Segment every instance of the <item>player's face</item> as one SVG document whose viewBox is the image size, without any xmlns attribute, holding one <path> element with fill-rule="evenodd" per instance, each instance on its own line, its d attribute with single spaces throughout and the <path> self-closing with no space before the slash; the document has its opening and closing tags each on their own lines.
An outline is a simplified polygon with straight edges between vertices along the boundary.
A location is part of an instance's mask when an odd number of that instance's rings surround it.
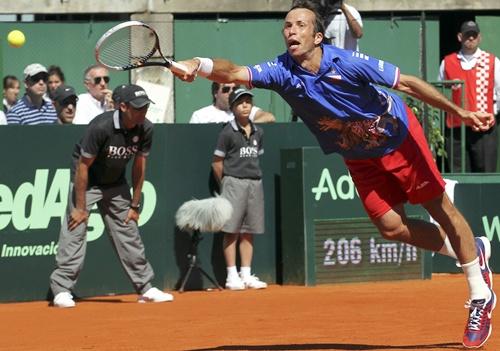
<svg viewBox="0 0 500 351">
<path fill-rule="evenodd" d="M 234 90 L 236 85 L 233 83 L 226 83 L 224 84 L 220 84 L 220 85 L 219 89 L 215 95 L 215 103 L 216 107 L 220 109 L 220 110 L 227 111 L 229 110 L 229 103 L 228 101 L 230 93 Z"/>
<path fill-rule="evenodd" d="M 289 54 L 299 62 L 306 58 L 322 41 L 322 37 L 321 33 L 315 33 L 315 13 L 302 7 L 289 11 L 286 17 L 283 30 L 283 35 Z"/>
<path fill-rule="evenodd" d="M 103 101 L 105 94 L 109 92 L 108 87 L 109 78 L 109 74 L 107 69 L 102 67 L 98 67 L 93 69 L 89 71 L 85 80 L 85 84 L 89 93 L 98 101 Z"/>
<path fill-rule="evenodd" d="M 243 120 L 248 120 L 250 116 L 251 110 L 253 106 L 253 104 L 252 97 L 248 95 L 243 95 L 243 96 L 236 100 L 232 107 L 232 111 L 235 117 L 238 121 Z"/>
</svg>

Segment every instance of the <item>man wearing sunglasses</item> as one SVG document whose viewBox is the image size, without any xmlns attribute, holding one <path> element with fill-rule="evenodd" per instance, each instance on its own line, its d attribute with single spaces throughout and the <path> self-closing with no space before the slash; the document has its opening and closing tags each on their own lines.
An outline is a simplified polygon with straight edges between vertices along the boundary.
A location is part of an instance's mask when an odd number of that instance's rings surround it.
<svg viewBox="0 0 500 351">
<path fill-rule="evenodd" d="M 34 63 L 27 66 L 24 71 L 25 81 L 24 79 L 26 93 L 12 108 L 7 115 L 7 124 L 33 125 L 46 124 L 54 124 L 58 118 L 52 102 L 44 99 L 47 89 L 48 72 L 44 66 L 38 63 Z"/>
<path fill-rule="evenodd" d="M 78 98 L 73 87 L 65 85 L 61 85 L 57 87 L 53 93 L 54 103 L 58 118 L 58 124 L 72 124 L 75 115 Z"/>
<path fill-rule="evenodd" d="M 213 81 L 211 91 L 213 99 L 213 104 L 202 108 L 193 112 L 189 123 L 193 124 L 212 123 L 226 123 L 234 119 L 234 116 L 230 109 L 228 99 L 231 92 L 238 87 L 233 83 L 221 84 Z M 273 114 L 263 110 L 253 105 L 250 115 L 250 120 L 256 123 L 264 123 L 275 122 L 275 118 Z"/>
<path fill-rule="evenodd" d="M 461 45 L 460 51 L 448 55 L 441 61 L 439 80 L 459 80 L 465 82 L 464 86 L 457 85 L 452 87 L 452 99 L 458 105 L 474 111 L 493 113 L 497 114 L 495 106 L 495 92 L 500 93 L 500 60 L 492 54 L 480 49 L 481 36 L 479 26 L 473 21 L 466 21 L 460 26 L 460 31 L 457 35 L 457 39 Z M 496 172 L 497 164 L 497 153 L 498 133 L 496 123 L 488 131 L 474 131 L 470 128 L 466 128 L 465 146 L 466 150 L 465 170 L 469 172 Z M 448 156 L 448 171 L 457 172 L 461 170 L 461 135 L 460 131 L 461 119 L 451 114 L 447 114 L 446 121 L 445 137 Z M 462 93 L 464 93 L 464 101 L 462 101 Z M 450 151 L 453 145 L 453 153 Z"/>
<path fill-rule="evenodd" d="M 114 108 L 111 97 L 112 93 L 108 86 L 110 80 L 108 71 L 106 68 L 99 65 L 92 65 L 85 70 L 84 75 L 84 84 L 88 92 L 78 96 L 78 104 L 73 124 L 87 124 L 98 115 L 104 112 L 112 110 Z"/>
</svg>

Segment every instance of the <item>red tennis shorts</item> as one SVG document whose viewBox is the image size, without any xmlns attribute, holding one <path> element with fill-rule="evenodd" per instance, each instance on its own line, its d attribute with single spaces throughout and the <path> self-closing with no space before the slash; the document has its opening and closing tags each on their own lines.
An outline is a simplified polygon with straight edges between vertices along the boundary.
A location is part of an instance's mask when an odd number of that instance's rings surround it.
<svg viewBox="0 0 500 351">
<path fill-rule="evenodd" d="M 443 193 L 445 188 L 445 183 L 435 163 L 419 122 L 411 110 L 407 107 L 409 130 L 405 141 L 394 151 L 382 157 L 362 160 L 344 160 L 347 166 L 368 215 L 372 218 L 380 217 L 396 205 L 408 202 L 415 204 L 424 203 L 437 197 Z"/>
</svg>

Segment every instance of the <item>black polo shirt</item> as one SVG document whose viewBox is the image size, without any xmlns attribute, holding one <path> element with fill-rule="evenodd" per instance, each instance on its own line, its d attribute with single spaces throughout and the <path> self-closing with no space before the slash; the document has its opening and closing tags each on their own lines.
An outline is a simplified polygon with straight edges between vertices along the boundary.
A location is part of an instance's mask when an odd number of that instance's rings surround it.
<svg viewBox="0 0 500 351">
<path fill-rule="evenodd" d="M 153 125 L 150 121 L 146 119 L 143 125 L 138 125 L 132 129 L 128 130 L 124 128 L 121 118 L 120 110 L 116 110 L 103 113 L 94 118 L 89 124 L 82 139 L 75 146 L 73 154 L 73 163 L 71 171 L 71 176 L 73 180 L 78 159 L 81 155 L 88 158 L 95 157 L 95 160 L 89 170 L 88 186 L 101 186 L 121 184 L 126 182 L 125 176 L 126 166 L 129 161 L 138 152 L 144 155 L 148 155 L 152 144 Z"/>
<path fill-rule="evenodd" d="M 224 175 L 232 176 L 238 178 L 262 179 L 262 172 L 259 163 L 258 156 L 264 154 L 263 143 L 263 129 L 250 122 L 252 130 L 248 139 L 245 132 L 236 120 L 232 120 L 220 131 L 214 155 L 224 158 L 223 169 Z"/>
</svg>

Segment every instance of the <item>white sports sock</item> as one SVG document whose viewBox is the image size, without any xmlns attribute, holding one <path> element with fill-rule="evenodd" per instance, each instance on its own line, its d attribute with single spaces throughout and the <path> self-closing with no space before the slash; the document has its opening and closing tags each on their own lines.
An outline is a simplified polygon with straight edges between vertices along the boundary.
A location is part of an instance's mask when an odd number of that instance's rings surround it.
<svg viewBox="0 0 500 351">
<path fill-rule="evenodd" d="M 229 278 L 233 278 L 238 277 L 237 267 L 235 266 L 229 266 L 231 267 L 227 267 L 227 277 Z"/>
<path fill-rule="evenodd" d="M 462 264 L 462 268 L 466 276 L 469 288 L 470 296 L 471 300 L 481 299 L 485 298 L 489 300 L 491 293 L 489 289 L 482 276 L 479 261 L 478 257 L 470 263 Z"/>
<path fill-rule="evenodd" d="M 244 267 L 242 266 L 240 270 L 241 277 L 243 278 L 247 278 L 251 276 L 251 267 Z"/>
<path fill-rule="evenodd" d="M 437 252 L 443 255 L 451 257 L 455 259 L 457 259 L 456 253 L 454 251 L 452 247 L 448 237 L 446 236 L 444 240 L 444 242 L 443 247 Z"/>
</svg>

